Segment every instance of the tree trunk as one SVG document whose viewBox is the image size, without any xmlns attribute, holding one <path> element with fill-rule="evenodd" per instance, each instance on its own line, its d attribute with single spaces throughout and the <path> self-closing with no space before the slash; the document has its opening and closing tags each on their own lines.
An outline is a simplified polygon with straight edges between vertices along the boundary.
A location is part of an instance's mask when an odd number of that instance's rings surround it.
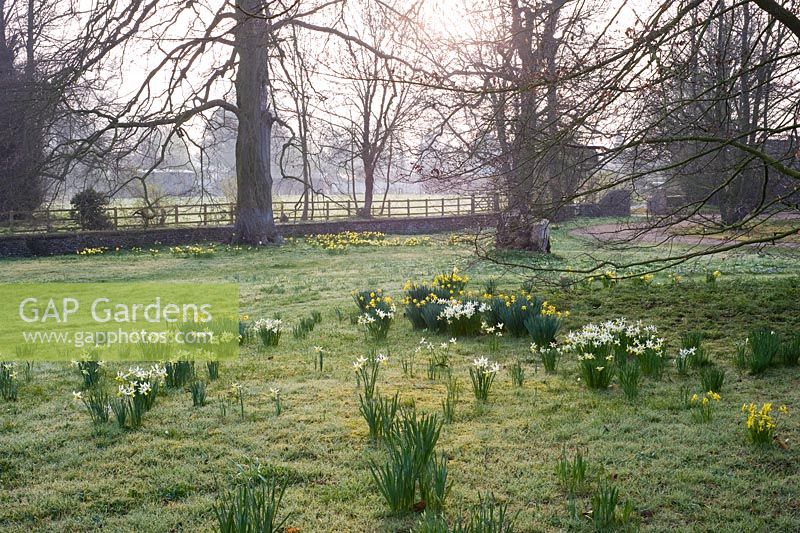
<svg viewBox="0 0 800 533">
<path fill-rule="evenodd" d="M 270 146 L 273 118 L 269 110 L 267 22 L 259 18 L 251 17 L 245 13 L 258 13 L 260 2 L 256 0 L 237 0 L 236 4 L 240 14 L 237 26 L 234 31 L 236 49 L 240 60 L 235 81 L 239 114 L 236 148 L 237 193 L 235 235 L 235 241 L 251 244 L 262 244 L 280 242 L 281 238 L 275 225 L 272 204 L 272 180 L 270 164 Z"/>
<path fill-rule="evenodd" d="M 365 185 L 364 202 L 360 215 L 366 218 L 371 218 L 372 214 L 372 207 L 374 199 L 374 168 L 371 166 L 365 166 L 364 171 L 364 183 Z"/>
</svg>

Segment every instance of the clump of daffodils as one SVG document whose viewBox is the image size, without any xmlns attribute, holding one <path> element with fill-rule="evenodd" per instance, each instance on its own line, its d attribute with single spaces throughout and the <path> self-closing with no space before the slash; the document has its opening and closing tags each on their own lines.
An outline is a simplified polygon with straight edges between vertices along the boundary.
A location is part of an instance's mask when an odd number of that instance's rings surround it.
<svg viewBox="0 0 800 533">
<path fill-rule="evenodd" d="M 690 400 L 690 406 L 692 409 L 692 417 L 697 422 L 710 422 L 713 416 L 713 402 L 719 402 L 721 397 L 717 392 L 709 391 L 699 395 L 694 393 Z"/>
<path fill-rule="evenodd" d="M 766 444 L 770 443 L 775 439 L 776 429 L 776 418 L 772 415 L 773 403 L 765 403 L 758 407 L 756 403 L 742 404 L 742 412 L 747 413 L 746 425 L 748 440 L 755 444 Z M 780 414 L 788 414 L 788 409 L 784 404 L 777 409 Z"/>
<path fill-rule="evenodd" d="M 119 426 L 124 427 L 126 419 L 132 428 L 141 426 L 142 416 L 154 406 L 160 389 L 164 384 L 167 373 L 166 368 L 161 365 L 155 364 L 146 369 L 138 366 L 130 367 L 127 372 L 119 371 L 115 379 L 118 383 L 118 401 L 111 406 L 116 416 Z"/>
<path fill-rule="evenodd" d="M 490 337 L 489 348 L 492 353 L 498 351 L 500 338 L 503 336 L 503 323 L 498 323 L 494 325 L 491 325 L 484 321 L 481 322 L 481 333 Z"/>
<path fill-rule="evenodd" d="M 396 307 L 391 296 L 384 295 L 382 289 L 355 292 L 353 295 L 354 300 L 361 312 L 356 323 L 364 328 L 366 337 L 375 340 L 384 340 L 388 335 L 389 330 L 396 313 Z"/>
<path fill-rule="evenodd" d="M 18 363 L 14 362 L 0 362 L 0 396 L 5 401 L 16 401 L 18 393 L 18 374 L 16 368 Z"/>
<path fill-rule="evenodd" d="M 199 245 L 189 245 L 185 246 L 176 246 L 170 248 L 170 253 L 174 255 L 184 257 L 207 258 L 213 257 L 216 252 L 214 245 L 203 246 Z"/>
<path fill-rule="evenodd" d="M 686 374 L 688 370 L 689 365 L 692 360 L 696 355 L 697 351 L 697 347 L 693 347 L 683 348 L 680 349 L 675 361 L 676 368 L 679 374 Z"/>
<path fill-rule="evenodd" d="M 469 370 L 474 395 L 477 401 L 482 402 L 487 401 L 492 383 L 500 369 L 500 364 L 492 361 L 485 357 L 480 357 L 473 360 L 473 363 Z"/>
<path fill-rule="evenodd" d="M 461 301 L 454 299 L 449 299 L 444 305 L 437 318 L 441 321 L 447 323 L 447 329 L 451 335 L 460 336 L 472 336 L 480 333 L 482 322 L 481 313 L 488 311 L 489 307 L 484 303 L 473 300 Z"/>
<path fill-rule="evenodd" d="M 74 360 L 70 363 L 72 367 L 76 368 L 84 383 L 84 388 L 89 388 L 94 386 L 100 381 L 105 363 L 91 358 L 90 354 L 85 353 L 83 358 L 80 360 Z"/>
<path fill-rule="evenodd" d="M 77 255 L 100 255 L 104 253 L 107 248 L 103 247 L 87 247 L 76 252 Z"/>
<path fill-rule="evenodd" d="M 371 353 L 368 357 L 360 356 L 352 363 L 354 372 L 356 373 L 357 385 L 359 387 L 363 386 L 363 397 L 368 400 L 372 399 L 375 393 L 375 388 L 378 378 L 379 370 L 382 365 L 388 364 L 388 356 L 382 353 L 375 354 Z"/>
<path fill-rule="evenodd" d="M 458 267 L 454 266 L 451 272 L 438 274 L 433 278 L 433 286 L 448 290 L 452 295 L 461 294 L 463 293 L 469 280 L 468 276 L 461 275 Z"/>
<path fill-rule="evenodd" d="M 428 366 L 427 373 L 428 379 L 434 380 L 438 378 L 449 377 L 451 373 L 450 354 L 451 347 L 457 345 L 457 341 L 456 337 L 450 338 L 448 342 L 435 343 L 429 341 L 423 337 L 415 349 L 415 356 L 423 352 L 427 354 L 428 362 Z"/>
<path fill-rule="evenodd" d="M 312 235 L 305 238 L 305 242 L 311 246 L 320 248 L 331 253 L 344 253 L 351 247 L 384 246 L 382 247 L 417 246 L 427 245 L 431 243 L 429 237 L 389 238 L 384 233 L 378 232 L 362 232 L 347 231 L 339 233 Z"/>
<path fill-rule="evenodd" d="M 146 369 L 138 366 L 130 367 L 127 372 L 118 371 L 115 379 L 118 383 L 118 396 L 123 397 L 147 396 L 153 393 L 157 393 L 160 386 L 164 383 L 167 374 L 165 366 L 155 364 Z"/>
<path fill-rule="evenodd" d="M 264 346 L 277 346 L 283 329 L 283 323 L 281 319 L 276 319 L 262 318 L 255 321 L 252 326 L 253 331 L 259 336 Z"/>
<path fill-rule="evenodd" d="M 662 357 L 664 349 L 664 339 L 659 337 L 657 327 L 653 325 L 644 325 L 641 321 L 630 322 L 623 317 L 597 324 L 588 324 L 580 330 L 569 332 L 566 337 L 565 346 L 578 353 L 589 353 L 597 355 L 601 352 L 606 351 L 615 358 L 628 358 L 640 356 L 649 350 Z"/>
<path fill-rule="evenodd" d="M 279 416 L 282 412 L 283 408 L 281 394 L 281 389 L 276 387 L 274 388 L 270 387 L 270 393 L 271 397 L 275 410 L 276 416 Z"/>
<path fill-rule="evenodd" d="M 629 322 L 624 317 L 597 324 L 588 324 L 581 329 L 567 333 L 564 345 L 566 351 L 576 353 L 582 370 L 584 382 L 591 388 L 607 388 L 614 372 L 614 367 L 626 364 L 629 359 L 636 359 L 641 363 L 643 371 L 647 374 L 660 372 L 664 352 L 664 339 L 658 337 L 658 329 L 652 325 L 644 325 L 641 321 Z"/>
</svg>

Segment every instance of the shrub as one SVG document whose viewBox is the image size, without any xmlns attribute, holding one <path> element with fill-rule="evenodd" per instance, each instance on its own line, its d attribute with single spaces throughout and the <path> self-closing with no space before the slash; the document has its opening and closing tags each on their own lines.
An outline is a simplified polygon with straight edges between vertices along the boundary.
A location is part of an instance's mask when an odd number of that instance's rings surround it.
<svg viewBox="0 0 800 533">
<path fill-rule="evenodd" d="M 114 227 L 105 212 L 108 201 L 106 195 L 100 193 L 90 188 L 74 195 L 70 201 L 72 208 L 70 212 L 71 219 L 78 224 L 81 229 L 86 230 L 100 230 L 109 229 Z"/>
</svg>

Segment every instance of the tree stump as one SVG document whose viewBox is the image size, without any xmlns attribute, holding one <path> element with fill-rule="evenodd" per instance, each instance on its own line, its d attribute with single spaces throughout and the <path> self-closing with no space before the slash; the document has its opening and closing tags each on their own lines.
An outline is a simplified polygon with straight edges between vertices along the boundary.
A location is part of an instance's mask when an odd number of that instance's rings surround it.
<svg viewBox="0 0 800 533">
<path fill-rule="evenodd" d="M 531 219 L 521 216 L 506 215 L 501 217 L 497 230 L 496 242 L 497 248 L 520 250 L 542 253 L 550 253 L 550 222 L 546 219 Z"/>
</svg>

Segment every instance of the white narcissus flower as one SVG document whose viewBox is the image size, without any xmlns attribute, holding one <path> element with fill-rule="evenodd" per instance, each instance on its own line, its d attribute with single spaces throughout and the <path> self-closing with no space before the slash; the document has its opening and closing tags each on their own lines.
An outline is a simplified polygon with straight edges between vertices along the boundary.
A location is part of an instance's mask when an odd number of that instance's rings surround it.
<svg viewBox="0 0 800 533">
<path fill-rule="evenodd" d="M 78 391 L 73 391 L 72 393 L 74 401 L 79 401 L 83 400 L 82 392 Z"/>
<path fill-rule="evenodd" d="M 489 363 L 488 359 L 485 357 L 481 357 L 473 360 L 473 365 L 478 368 L 484 368 L 488 367 Z"/>
</svg>

